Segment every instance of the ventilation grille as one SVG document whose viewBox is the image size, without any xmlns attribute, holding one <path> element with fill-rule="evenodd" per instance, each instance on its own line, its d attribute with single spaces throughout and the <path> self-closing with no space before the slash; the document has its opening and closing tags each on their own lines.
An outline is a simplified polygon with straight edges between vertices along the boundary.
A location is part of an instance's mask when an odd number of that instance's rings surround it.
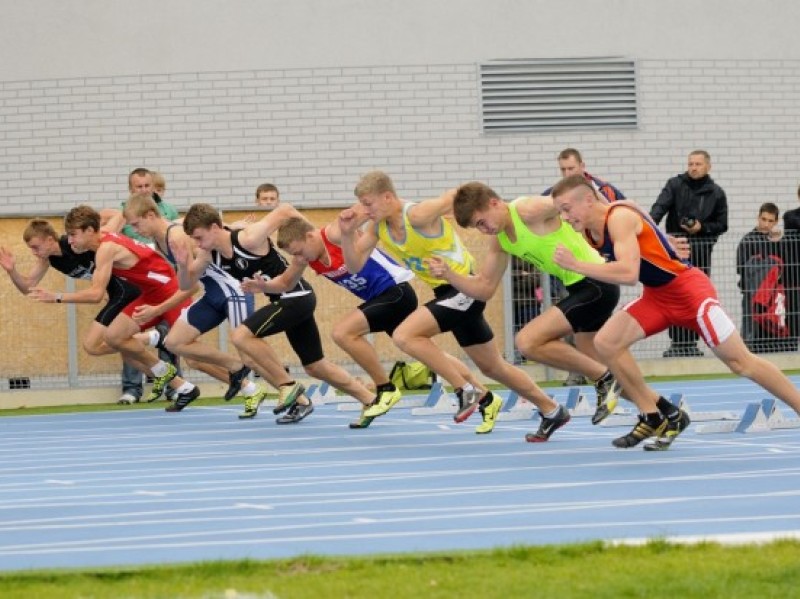
<svg viewBox="0 0 800 599">
<path fill-rule="evenodd" d="M 637 124 L 635 65 L 633 61 L 620 58 L 591 58 L 584 59 L 508 60 L 488 62 L 480 65 L 480 75 L 483 128 L 485 132 L 510 132 L 567 129 L 603 129 L 634 128 Z"/>
</svg>

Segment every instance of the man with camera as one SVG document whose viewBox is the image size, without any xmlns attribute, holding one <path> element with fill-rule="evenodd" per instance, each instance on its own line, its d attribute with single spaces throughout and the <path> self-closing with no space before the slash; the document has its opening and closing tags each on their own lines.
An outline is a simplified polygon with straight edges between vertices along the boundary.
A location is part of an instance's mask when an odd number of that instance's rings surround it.
<svg viewBox="0 0 800 599">
<path fill-rule="evenodd" d="M 710 178 L 711 162 L 709 153 L 704 150 L 696 150 L 689 153 L 687 171 L 669 179 L 649 212 L 651 216 L 658 224 L 666 214 L 666 233 L 674 235 L 685 236 L 689 239 L 691 253 L 690 262 L 710 276 L 711 254 L 718 237 L 728 230 L 728 213 L 727 200 L 724 190 Z M 694 332 L 680 327 L 669 327 L 669 334 L 671 342 L 670 347 L 664 352 L 663 357 L 686 357 L 704 355 L 697 347 L 698 335 Z"/>
</svg>

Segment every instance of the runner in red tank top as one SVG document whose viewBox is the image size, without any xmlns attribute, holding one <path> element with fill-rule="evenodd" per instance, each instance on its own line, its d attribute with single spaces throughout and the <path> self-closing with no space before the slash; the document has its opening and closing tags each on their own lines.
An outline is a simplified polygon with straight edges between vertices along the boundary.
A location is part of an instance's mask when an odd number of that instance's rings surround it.
<svg viewBox="0 0 800 599">
<path fill-rule="evenodd" d="M 142 294 L 127 306 L 109 325 L 105 333 L 105 342 L 120 352 L 125 360 L 136 368 L 153 376 L 153 387 L 147 401 L 154 401 L 159 398 L 168 384 L 178 393 L 174 403 L 166 411 L 179 411 L 200 395 L 199 388 L 178 376 L 175 366 L 158 359 L 134 335 L 162 320 L 172 323 L 179 317 L 182 310 L 190 304 L 193 291 L 180 291 L 174 270 L 162 257 L 149 247 L 122 236 L 100 233 L 100 215 L 89 206 L 79 206 L 70 210 L 65 220 L 65 227 L 70 245 L 78 253 L 90 250 L 95 251 L 95 267 L 89 288 L 57 295 L 42 289 L 31 290 L 31 296 L 40 301 L 66 303 L 99 303 L 104 299 L 106 285 L 113 274 L 142 289 Z"/>
</svg>

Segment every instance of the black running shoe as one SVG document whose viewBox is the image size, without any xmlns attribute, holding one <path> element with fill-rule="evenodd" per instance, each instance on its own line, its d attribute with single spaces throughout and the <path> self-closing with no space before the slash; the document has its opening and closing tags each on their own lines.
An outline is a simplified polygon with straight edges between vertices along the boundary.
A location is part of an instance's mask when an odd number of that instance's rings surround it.
<svg viewBox="0 0 800 599">
<path fill-rule="evenodd" d="M 240 369 L 234 372 L 229 372 L 229 385 L 224 395 L 225 401 L 230 401 L 240 390 L 243 382 L 251 371 L 251 369 L 245 365 Z"/>
<path fill-rule="evenodd" d="M 547 418 L 540 412 L 541 421 L 540 426 L 536 433 L 530 433 L 526 434 L 525 440 L 532 443 L 548 441 L 552 434 L 557 430 L 569 422 L 571 417 L 567 409 L 560 405 L 557 414 L 552 418 Z"/>
<path fill-rule="evenodd" d="M 668 449 L 677 436 L 681 434 L 690 424 L 691 420 L 689 416 L 685 411 L 681 409 L 674 418 L 668 418 L 666 427 L 662 433 L 654 440 L 645 444 L 643 447 L 645 451 L 664 451 Z"/>
<path fill-rule="evenodd" d="M 195 385 L 191 390 L 185 393 L 179 393 L 174 402 L 165 408 L 165 411 L 170 412 L 179 412 L 181 411 L 200 396 L 200 389 Z"/>
<path fill-rule="evenodd" d="M 667 426 L 668 421 L 665 417 L 657 426 L 653 426 L 647 423 L 644 415 L 640 414 L 637 422 L 633 429 L 627 434 L 621 437 L 615 439 L 611 442 L 615 447 L 622 448 L 628 448 L 636 446 L 642 441 L 650 437 L 657 437 L 664 433 Z"/>
<path fill-rule="evenodd" d="M 287 413 L 276 420 L 276 424 L 292 424 L 300 422 L 313 412 L 314 409 L 312 403 L 304 405 L 298 403 L 294 403 Z"/>
</svg>

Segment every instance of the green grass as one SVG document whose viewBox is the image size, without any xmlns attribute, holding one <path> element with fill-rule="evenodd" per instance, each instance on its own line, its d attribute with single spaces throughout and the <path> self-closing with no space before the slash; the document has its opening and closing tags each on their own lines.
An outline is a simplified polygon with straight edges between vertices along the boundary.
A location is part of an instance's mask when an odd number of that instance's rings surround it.
<svg viewBox="0 0 800 599">
<path fill-rule="evenodd" d="M 33 572 L 0 576 L 0 594 L 4 599 L 19 598 L 51 599 L 62 598 L 297 598 L 505 598 L 648 598 L 785 598 L 798 596 L 800 585 L 800 542 L 781 541 L 766 545 L 726 547 L 714 544 L 683 546 L 655 542 L 639 547 L 608 547 L 601 543 L 568 546 L 518 547 L 492 551 L 361 558 L 325 558 L 308 556 L 290 560 L 198 563 L 184 566 L 69 572 Z"/>
</svg>

